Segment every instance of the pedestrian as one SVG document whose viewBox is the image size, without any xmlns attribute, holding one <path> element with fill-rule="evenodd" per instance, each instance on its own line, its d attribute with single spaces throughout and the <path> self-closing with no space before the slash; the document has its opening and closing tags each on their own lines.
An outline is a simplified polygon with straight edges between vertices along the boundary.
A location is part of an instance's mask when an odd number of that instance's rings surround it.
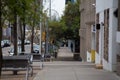
<svg viewBox="0 0 120 80">
<path fill-rule="evenodd" d="M 73 43 L 71 43 L 71 50 L 73 53 Z"/>
</svg>

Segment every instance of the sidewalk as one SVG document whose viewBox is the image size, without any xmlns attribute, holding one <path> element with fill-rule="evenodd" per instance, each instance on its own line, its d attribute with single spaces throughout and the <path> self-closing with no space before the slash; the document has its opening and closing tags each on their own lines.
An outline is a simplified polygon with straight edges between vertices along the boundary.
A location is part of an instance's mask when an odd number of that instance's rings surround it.
<svg viewBox="0 0 120 80">
<path fill-rule="evenodd" d="M 95 69 L 95 65 L 92 63 L 82 62 L 78 61 L 74 61 L 73 58 L 73 54 L 70 49 L 69 49 L 66 47 L 61 47 L 58 54 L 58 60 L 49 62 L 44 62 L 44 66 L 42 70 L 41 71 L 39 64 L 40 66 L 40 62 L 34 62 L 33 65 L 33 73 L 34 73 L 32 77 L 29 77 L 29 80 L 120 80 L 120 78 L 114 73 L 98 69 Z M 7 72 L 9 71 L 5 72 L 3 70 L 0 80 L 24 80 L 25 78 L 25 71 L 20 71 L 18 75 L 13 75 L 11 71 Z"/>
<path fill-rule="evenodd" d="M 97 69 L 96 70 L 93 63 L 82 62 L 78 61 L 54 61 L 52 62 L 45 62 L 44 65 L 45 66 L 41 72 L 40 70 L 33 80 L 120 80 L 120 78 L 115 74 L 114 73 L 103 70 Z M 59 51 L 58 57 L 68 56 L 71 57 L 72 55 L 72 54 L 68 48 L 64 47 L 62 47 Z"/>
</svg>

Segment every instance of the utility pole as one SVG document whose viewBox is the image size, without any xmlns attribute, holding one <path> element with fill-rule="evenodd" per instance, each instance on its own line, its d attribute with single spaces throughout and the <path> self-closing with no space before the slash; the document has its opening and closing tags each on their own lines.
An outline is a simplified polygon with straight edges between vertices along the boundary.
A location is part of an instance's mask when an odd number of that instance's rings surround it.
<svg viewBox="0 0 120 80">
<path fill-rule="evenodd" d="M 49 7 L 49 15 L 51 21 L 51 0 L 50 0 Z"/>
<path fill-rule="evenodd" d="M 49 41 L 48 38 L 49 40 L 48 35 L 48 19 L 46 19 L 46 49 L 45 53 L 48 54 L 48 49 L 49 51 L 48 47 L 49 43 L 47 42 Z"/>
<path fill-rule="evenodd" d="M 48 54 L 49 50 L 49 34 L 48 31 L 49 33 L 48 23 L 48 19 L 46 19 L 46 48 L 45 53 Z M 49 20 L 51 20 L 51 0 L 50 0 L 49 5 Z"/>
<path fill-rule="evenodd" d="M 42 34 L 42 24 L 41 17 L 41 13 L 40 16 L 40 24 L 39 22 L 40 30 L 40 37 L 39 41 L 40 39 L 39 44 L 40 42 L 39 54 L 41 54 L 41 46 L 42 48 L 41 44 L 41 40 L 42 36 L 41 38 Z M 43 8 L 42 4 L 43 6 L 43 0 L 40 0 L 40 11 L 42 11 L 42 6 Z"/>
</svg>

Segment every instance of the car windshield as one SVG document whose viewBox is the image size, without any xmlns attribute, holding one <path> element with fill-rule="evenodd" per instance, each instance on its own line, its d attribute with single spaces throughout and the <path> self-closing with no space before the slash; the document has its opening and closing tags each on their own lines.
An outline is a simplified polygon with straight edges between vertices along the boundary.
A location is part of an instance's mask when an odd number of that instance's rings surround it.
<svg viewBox="0 0 120 80">
<path fill-rule="evenodd" d="M 40 46 L 38 45 L 34 45 L 33 48 L 38 49 L 39 49 Z"/>
<path fill-rule="evenodd" d="M 8 40 L 2 40 L 6 43 L 10 43 L 10 41 Z"/>
<path fill-rule="evenodd" d="M 4 43 L 4 41 L 1 41 L 1 43 Z"/>
</svg>

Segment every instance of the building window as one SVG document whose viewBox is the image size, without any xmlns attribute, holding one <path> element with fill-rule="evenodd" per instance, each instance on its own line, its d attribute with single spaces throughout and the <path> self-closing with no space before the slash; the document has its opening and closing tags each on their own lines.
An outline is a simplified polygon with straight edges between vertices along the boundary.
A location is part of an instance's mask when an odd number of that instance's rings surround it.
<svg viewBox="0 0 120 80">
<path fill-rule="evenodd" d="M 109 9 L 108 9 L 104 11 L 104 59 L 108 61 L 108 57 L 109 55 L 108 51 L 109 39 Z"/>
<path fill-rule="evenodd" d="M 96 52 L 99 53 L 99 30 L 96 30 Z M 96 24 L 99 24 L 99 12 L 96 16 Z"/>
</svg>

